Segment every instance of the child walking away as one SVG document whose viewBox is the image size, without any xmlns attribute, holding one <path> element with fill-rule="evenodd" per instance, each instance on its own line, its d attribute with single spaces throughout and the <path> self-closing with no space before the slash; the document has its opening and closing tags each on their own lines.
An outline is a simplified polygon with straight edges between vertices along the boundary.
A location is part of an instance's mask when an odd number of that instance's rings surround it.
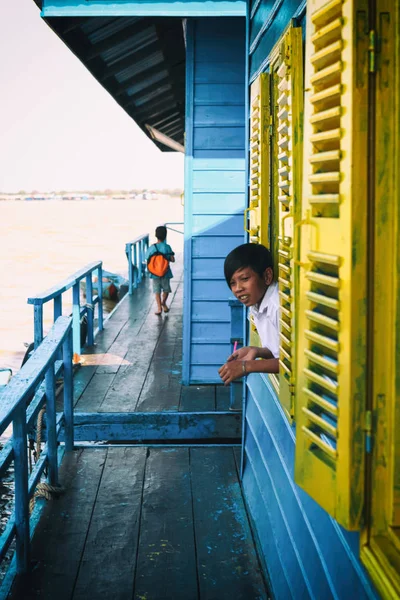
<svg viewBox="0 0 400 600">
<path fill-rule="evenodd" d="M 224 273 L 228 285 L 238 300 L 250 309 L 259 335 L 262 343 L 262 347 L 244 347 L 235 351 L 228 357 L 227 361 L 219 370 L 219 374 L 225 385 L 252 372 L 267 373 L 279 373 L 279 302 L 278 283 L 273 281 L 273 268 L 271 255 L 268 249 L 261 245 L 248 243 L 240 246 L 231 251 L 224 261 Z M 256 360 L 260 358 L 265 360 Z"/>
<path fill-rule="evenodd" d="M 146 258 L 147 260 L 147 266 L 150 276 L 153 280 L 153 288 L 157 305 L 156 315 L 161 315 L 163 310 L 166 314 L 170 310 L 166 304 L 168 296 L 171 291 L 170 280 L 173 276 L 172 272 L 169 265 L 170 262 L 175 262 L 175 255 L 170 246 L 166 243 L 167 231 L 166 226 L 158 226 L 155 231 L 157 243 L 151 245 L 148 249 Z"/>
</svg>

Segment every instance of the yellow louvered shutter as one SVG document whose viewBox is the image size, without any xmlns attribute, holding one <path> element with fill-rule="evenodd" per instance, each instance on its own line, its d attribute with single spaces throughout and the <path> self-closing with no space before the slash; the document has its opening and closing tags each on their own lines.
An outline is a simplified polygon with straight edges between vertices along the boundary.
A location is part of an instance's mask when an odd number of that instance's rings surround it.
<svg viewBox="0 0 400 600">
<path fill-rule="evenodd" d="M 294 264 L 294 238 L 297 233 L 295 225 L 299 218 L 300 210 L 302 163 L 303 76 L 302 45 L 301 28 L 291 27 L 279 45 L 278 57 L 272 65 L 274 80 L 275 111 L 274 115 L 273 150 L 276 167 L 276 183 L 274 192 L 277 197 L 279 220 L 278 251 L 278 276 L 281 313 L 280 320 L 280 358 L 279 399 L 289 418 L 293 418 L 294 404 L 295 354 L 295 296 L 297 285 L 297 268 Z"/>
<path fill-rule="evenodd" d="M 269 74 L 261 73 L 251 86 L 250 141 L 250 187 L 249 206 L 245 213 L 245 228 L 249 235 L 249 241 L 255 243 L 262 243 L 269 248 L 269 126 L 270 115 L 269 98 Z M 249 228 L 247 228 L 247 213 L 249 217 Z"/>
<path fill-rule="evenodd" d="M 363 502 L 364 442 L 363 423 L 366 395 L 366 273 L 367 159 L 368 42 L 366 2 L 358 0 L 308 0 L 307 5 L 307 22 L 304 136 L 304 160 L 300 254 L 299 301 L 296 314 L 298 329 L 296 393 L 296 456 L 295 479 L 322 507 L 347 529 L 358 528 Z"/>
</svg>

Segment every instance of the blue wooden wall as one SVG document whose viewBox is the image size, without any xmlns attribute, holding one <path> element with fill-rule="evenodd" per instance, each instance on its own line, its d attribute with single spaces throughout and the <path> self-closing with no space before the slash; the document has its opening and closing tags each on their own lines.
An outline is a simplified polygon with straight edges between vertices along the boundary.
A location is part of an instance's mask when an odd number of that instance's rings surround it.
<svg viewBox="0 0 400 600">
<path fill-rule="evenodd" d="M 267 377 L 254 374 L 247 378 L 248 394 L 245 418 L 244 461 L 243 484 L 247 504 L 257 533 L 258 541 L 266 566 L 274 597 L 282 600 L 311 598 L 328 600 L 334 598 L 341 600 L 352 598 L 359 600 L 377 597 L 358 559 L 359 551 L 359 534 L 345 531 L 303 491 L 294 482 L 295 431 L 289 424 Z"/>
<path fill-rule="evenodd" d="M 250 78 L 251 81 L 261 72 L 266 70 L 267 62 L 267 58 L 275 44 L 281 36 L 285 27 L 287 26 L 292 18 L 298 18 L 304 15 L 305 10 L 306 0 L 251 0 L 250 5 L 250 18 L 249 27 L 250 31 L 249 40 Z"/>
<path fill-rule="evenodd" d="M 189 20 L 187 24 L 187 63 L 185 189 L 185 288 L 184 303 L 183 380 L 185 384 L 219 382 L 218 369 L 225 361 L 230 352 L 230 316 L 228 299 L 231 295 L 223 277 L 223 261 L 228 252 L 244 241 L 243 214 L 245 203 L 245 151 L 246 129 L 245 124 L 246 73 L 245 18 L 205 18 Z"/>
</svg>

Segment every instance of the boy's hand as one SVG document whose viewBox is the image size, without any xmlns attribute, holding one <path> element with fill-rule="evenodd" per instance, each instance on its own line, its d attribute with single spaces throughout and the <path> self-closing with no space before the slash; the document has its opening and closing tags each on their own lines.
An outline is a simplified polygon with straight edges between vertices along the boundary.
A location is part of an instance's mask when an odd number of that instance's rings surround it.
<svg viewBox="0 0 400 600">
<path fill-rule="evenodd" d="M 238 350 L 237 350 L 228 357 L 227 362 L 230 362 L 236 360 L 255 360 L 258 356 L 258 349 L 254 347 L 243 347 Z"/>
<path fill-rule="evenodd" d="M 245 375 L 243 368 L 243 360 L 237 361 L 233 360 L 233 361 L 225 363 L 218 371 L 221 378 L 225 385 L 229 385 L 233 381 L 242 377 Z"/>
</svg>

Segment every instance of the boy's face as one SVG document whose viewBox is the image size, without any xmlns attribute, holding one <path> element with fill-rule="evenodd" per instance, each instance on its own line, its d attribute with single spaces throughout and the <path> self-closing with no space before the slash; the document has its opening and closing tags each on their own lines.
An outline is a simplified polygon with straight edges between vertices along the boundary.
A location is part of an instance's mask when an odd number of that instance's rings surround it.
<svg viewBox="0 0 400 600">
<path fill-rule="evenodd" d="M 250 267 L 245 267 L 234 272 L 230 282 L 230 288 L 238 300 L 248 307 L 258 304 L 262 299 L 268 287 L 272 281 L 273 275 L 271 268 L 267 268 L 262 277 Z"/>
</svg>

